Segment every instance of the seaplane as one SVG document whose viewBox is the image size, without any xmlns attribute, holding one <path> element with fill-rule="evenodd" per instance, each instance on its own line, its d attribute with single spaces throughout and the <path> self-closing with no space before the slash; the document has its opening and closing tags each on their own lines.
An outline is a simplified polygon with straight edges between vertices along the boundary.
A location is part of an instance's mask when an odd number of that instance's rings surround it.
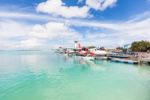
<svg viewBox="0 0 150 100">
<path fill-rule="evenodd" d="M 96 56 L 104 56 L 108 54 L 106 50 L 96 49 L 98 48 L 92 48 L 94 49 L 90 49 L 90 53 L 91 52 Z"/>
<path fill-rule="evenodd" d="M 96 58 L 94 57 L 100 56 L 104 58 L 107 58 L 105 56 L 107 55 L 107 51 L 105 50 L 98 49 L 94 47 L 82 47 L 80 43 L 77 41 L 75 41 L 75 48 L 79 50 L 78 53 L 78 55 L 83 56 L 83 59 L 88 60 L 93 60 Z"/>
</svg>

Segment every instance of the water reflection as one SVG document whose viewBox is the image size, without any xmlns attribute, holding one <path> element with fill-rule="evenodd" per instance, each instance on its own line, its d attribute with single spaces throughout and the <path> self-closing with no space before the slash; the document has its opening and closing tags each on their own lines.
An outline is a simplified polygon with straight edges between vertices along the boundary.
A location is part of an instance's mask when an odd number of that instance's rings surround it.
<svg viewBox="0 0 150 100">
<path fill-rule="evenodd" d="M 106 68 L 97 63 L 95 62 L 97 61 L 85 60 L 84 61 L 83 57 L 77 56 L 69 56 L 65 55 L 63 58 L 66 63 L 68 63 L 66 62 L 72 63 L 78 66 L 79 65 L 81 67 L 87 68 L 87 67 L 93 70 L 98 71 L 105 71 L 106 69 Z"/>
<path fill-rule="evenodd" d="M 139 100 L 149 100 L 150 96 L 149 97 L 150 89 L 149 85 L 150 83 L 150 68 L 148 67 L 137 66 L 126 64 L 117 63 L 104 61 L 95 61 L 85 60 L 81 58 L 83 57 L 73 56 L 71 57 L 58 54 L 45 53 L 35 52 L 34 53 L 30 52 L 31 53 L 25 53 L 13 54 L 0 55 L 0 100 L 25 100 L 29 99 L 40 100 L 77 100 L 75 99 L 82 100 Z"/>
</svg>

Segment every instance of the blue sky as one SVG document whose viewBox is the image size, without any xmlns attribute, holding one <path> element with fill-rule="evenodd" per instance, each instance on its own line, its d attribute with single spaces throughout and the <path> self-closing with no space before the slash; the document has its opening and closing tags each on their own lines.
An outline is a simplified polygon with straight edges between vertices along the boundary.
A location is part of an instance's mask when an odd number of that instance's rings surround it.
<svg viewBox="0 0 150 100">
<path fill-rule="evenodd" d="M 73 46 L 73 41 L 76 40 L 80 41 L 84 45 L 89 45 L 104 46 L 110 48 L 132 43 L 133 41 L 146 40 L 150 41 L 150 30 L 148 26 L 150 26 L 150 0 L 107 0 L 0 0 L 0 31 L 1 29 L 0 38 L 0 49 L 43 49 L 61 46 Z"/>
<path fill-rule="evenodd" d="M 134 1 L 130 0 L 118 0 L 115 6 L 104 11 L 97 11 L 93 9 L 90 10 L 90 13 L 94 15 L 94 18 L 92 19 L 99 20 L 99 19 L 106 20 L 124 20 L 130 18 L 130 17 L 135 15 L 138 14 L 142 13 L 146 11 L 149 11 L 150 9 L 150 2 L 147 0 L 138 0 Z M 38 13 L 36 11 L 36 6 L 40 3 L 44 1 L 47 1 L 45 0 L 1 0 L 0 3 L 1 7 L 5 8 L 5 7 L 7 8 L 3 10 L 9 9 L 8 10 L 12 9 L 17 11 L 21 11 L 21 10 L 25 12 L 29 12 L 30 11 L 34 13 Z M 82 6 L 85 4 L 85 0 L 81 3 L 78 3 L 78 0 L 63 0 L 67 5 L 68 6 L 72 5 L 75 6 L 75 5 Z M 17 8 L 19 9 L 16 9 Z"/>
</svg>

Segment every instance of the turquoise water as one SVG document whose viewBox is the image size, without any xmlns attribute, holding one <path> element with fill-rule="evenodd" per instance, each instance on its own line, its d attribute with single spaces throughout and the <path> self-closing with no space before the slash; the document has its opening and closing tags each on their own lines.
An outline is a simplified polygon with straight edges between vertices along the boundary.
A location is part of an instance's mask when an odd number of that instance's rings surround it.
<svg viewBox="0 0 150 100">
<path fill-rule="evenodd" d="M 125 64 L 106 61 L 94 61 L 96 62 L 89 61 L 85 61 L 79 57 L 69 57 L 62 55 L 49 52 L 33 51 L 15 51 L 11 52 L 1 51 L 0 54 L 0 100 L 150 100 L 150 66 L 141 66 Z"/>
</svg>

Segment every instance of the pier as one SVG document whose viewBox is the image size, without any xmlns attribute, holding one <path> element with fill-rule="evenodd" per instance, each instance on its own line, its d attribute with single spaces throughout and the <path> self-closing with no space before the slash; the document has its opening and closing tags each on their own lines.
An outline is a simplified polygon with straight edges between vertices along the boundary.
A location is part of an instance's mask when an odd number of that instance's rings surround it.
<svg viewBox="0 0 150 100">
<path fill-rule="evenodd" d="M 110 58 L 111 61 L 116 62 L 126 63 L 131 64 L 138 64 L 138 61 L 131 60 L 127 59 L 113 58 Z"/>
<path fill-rule="evenodd" d="M 146 63 L 150 64 L 150 53 L 146 53 L 144 52 L 145 53 L 142 52 L 140 53 L 138 53 L 138 62 L 141 63 Z"/>
</svg>

